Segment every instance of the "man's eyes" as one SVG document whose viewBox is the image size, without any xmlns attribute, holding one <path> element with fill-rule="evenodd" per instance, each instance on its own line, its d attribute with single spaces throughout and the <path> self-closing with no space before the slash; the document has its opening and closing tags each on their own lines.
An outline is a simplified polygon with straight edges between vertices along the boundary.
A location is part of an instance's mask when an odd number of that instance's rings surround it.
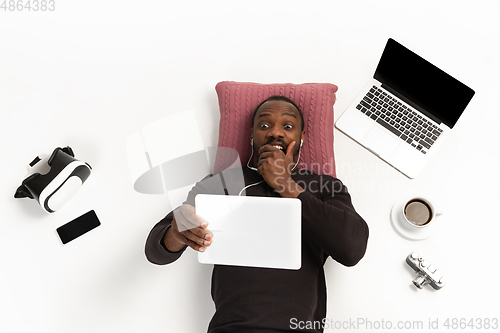
<svg viewBox="0 0 500 333">
<path fill-rule="evenodd" d="M 264 128 L 263 129 L 271 127 L 270 126 L 270 125 L 266 123 L 262 123 L 261 125 L 260 123 L 260 128 Z M 293 125 L 289 124 L 287 124 L 283 126 L 285 129 L 290 130 L 293 128 Z"/>
</svg>

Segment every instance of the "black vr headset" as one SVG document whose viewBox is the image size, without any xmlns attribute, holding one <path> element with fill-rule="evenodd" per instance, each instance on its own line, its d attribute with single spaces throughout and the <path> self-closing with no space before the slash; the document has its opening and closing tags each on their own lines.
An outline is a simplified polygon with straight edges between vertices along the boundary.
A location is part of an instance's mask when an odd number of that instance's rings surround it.
<svg viewBox="0 0 500 333">
<path fill-rule="evenodd" d="M 91 168 L 89 164 L 80 161 L 75 158 L 72 150 L 69 146 L 64 148 L 56 148 L 48 159 L 47 163 L 50 167 L 50 171 L 44 175 L 38 172 L 33 173 L 23 181 L 21 186 L 17 190 L 14 196 L 16 198 L 24 198 L 26 197 L 37 200 L 41 207 L 48 213 L 52 213 L 59 209 L 62 205 L 70 199 L 87 179 L 91 173 Z M 42 159 L 38 156 L 29 164 L 32 169 Z"/>
</svg>

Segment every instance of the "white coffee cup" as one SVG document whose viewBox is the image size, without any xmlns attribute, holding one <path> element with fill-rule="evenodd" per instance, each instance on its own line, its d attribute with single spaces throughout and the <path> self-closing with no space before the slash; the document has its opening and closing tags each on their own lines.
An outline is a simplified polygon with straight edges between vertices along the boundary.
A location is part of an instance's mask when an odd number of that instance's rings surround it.
<svg viewBox="0 0 500 333">
<path fill-rule="evenodd" d="M 427 198 L 421 196 L 417 196 L 405 201 L 402 208 L 401 213 L 403 220 L 406 224 L 407 228 L 412 229 L 418 229 L 427 228 L 436 221 L 436 217 L 442 214 L 441 210 Z"/>
</svg>

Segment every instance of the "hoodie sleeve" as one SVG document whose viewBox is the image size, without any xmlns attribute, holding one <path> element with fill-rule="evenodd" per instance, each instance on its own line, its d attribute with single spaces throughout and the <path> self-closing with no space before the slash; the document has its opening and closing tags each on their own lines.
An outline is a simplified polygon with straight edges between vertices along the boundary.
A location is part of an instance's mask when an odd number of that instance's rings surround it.
<svg viewBox="0 0 500 333">
<path fill-rule="evenodd" d="M 155 225 L 148 235 L 145 246 L 145 254 L 147 259 L 152 263 L 159 265 L 169 264 L 177 260 L 187 248 L 187 245 L 180 252 L 172 252 L 167 249 L 163 241 L 164 237 L 174 218 L 174 214 L 172 210 L 171 212 Z M 184 204 L 189 204 L 195 207 L 195 198 L 197 194 L 204 193 L 223 193 L 223 188 L 221 184 L 220 177 L 217 175 L 209 175 L 195 185 L 190 191 Z"/>
<path fill-rule="evenodd" d="M 329 176 L 318 176 L 317 184 L 308 191 L 302 192 L 298 197 L 302 203 L 302 212 L 303 226 L 304 230 L 321 249 L 335 260 L 340 263 L 346 266 L 353 266 L 358 263 L 364 255 L 366 250 L 369 233 L 368 225 L 363 219 L 355 210 L 352 204 L 350 196 L 346 187 L 340 180 Z"/>
<path fill-rule="evenodd" d="M 150 262 L 158 265 L 162 265 L 169 264 L 173 262 L 179 258 L 185 250 L 186 246 L 179 252 L 172 252 L 167 249 L 163 241 L 165 235 L 167 230 L 171 227 L 171 223 L 173 219 L 173 212 L 171 212 L 154 226 L 150 232 L 146 241 L 145 252 L 146 257 Z"/>
</svg>

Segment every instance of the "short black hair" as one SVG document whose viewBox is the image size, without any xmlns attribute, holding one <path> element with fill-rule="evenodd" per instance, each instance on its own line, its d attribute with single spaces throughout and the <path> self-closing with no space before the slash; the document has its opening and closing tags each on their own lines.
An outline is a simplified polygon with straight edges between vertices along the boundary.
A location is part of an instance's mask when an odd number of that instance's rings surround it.
<svg viewBox="0 0 500 333">
<path fill-rule="evenodd" d="M 258 110 L 265 102 L 270 101 L 284 101 L 293 105 L 298 111 L 300 115 L 301 121 L 301 131 L 303 131 L 305 126 L 304 122 L 304 118 L 301 110 L 291 99 L 284 96 L 278 95 L 273 95 L 260 103 L 255 110 L 252 117 L 252 124 L 251 122 L 252 128 L 253 128 L 255 117 Z"/>
</svg>

